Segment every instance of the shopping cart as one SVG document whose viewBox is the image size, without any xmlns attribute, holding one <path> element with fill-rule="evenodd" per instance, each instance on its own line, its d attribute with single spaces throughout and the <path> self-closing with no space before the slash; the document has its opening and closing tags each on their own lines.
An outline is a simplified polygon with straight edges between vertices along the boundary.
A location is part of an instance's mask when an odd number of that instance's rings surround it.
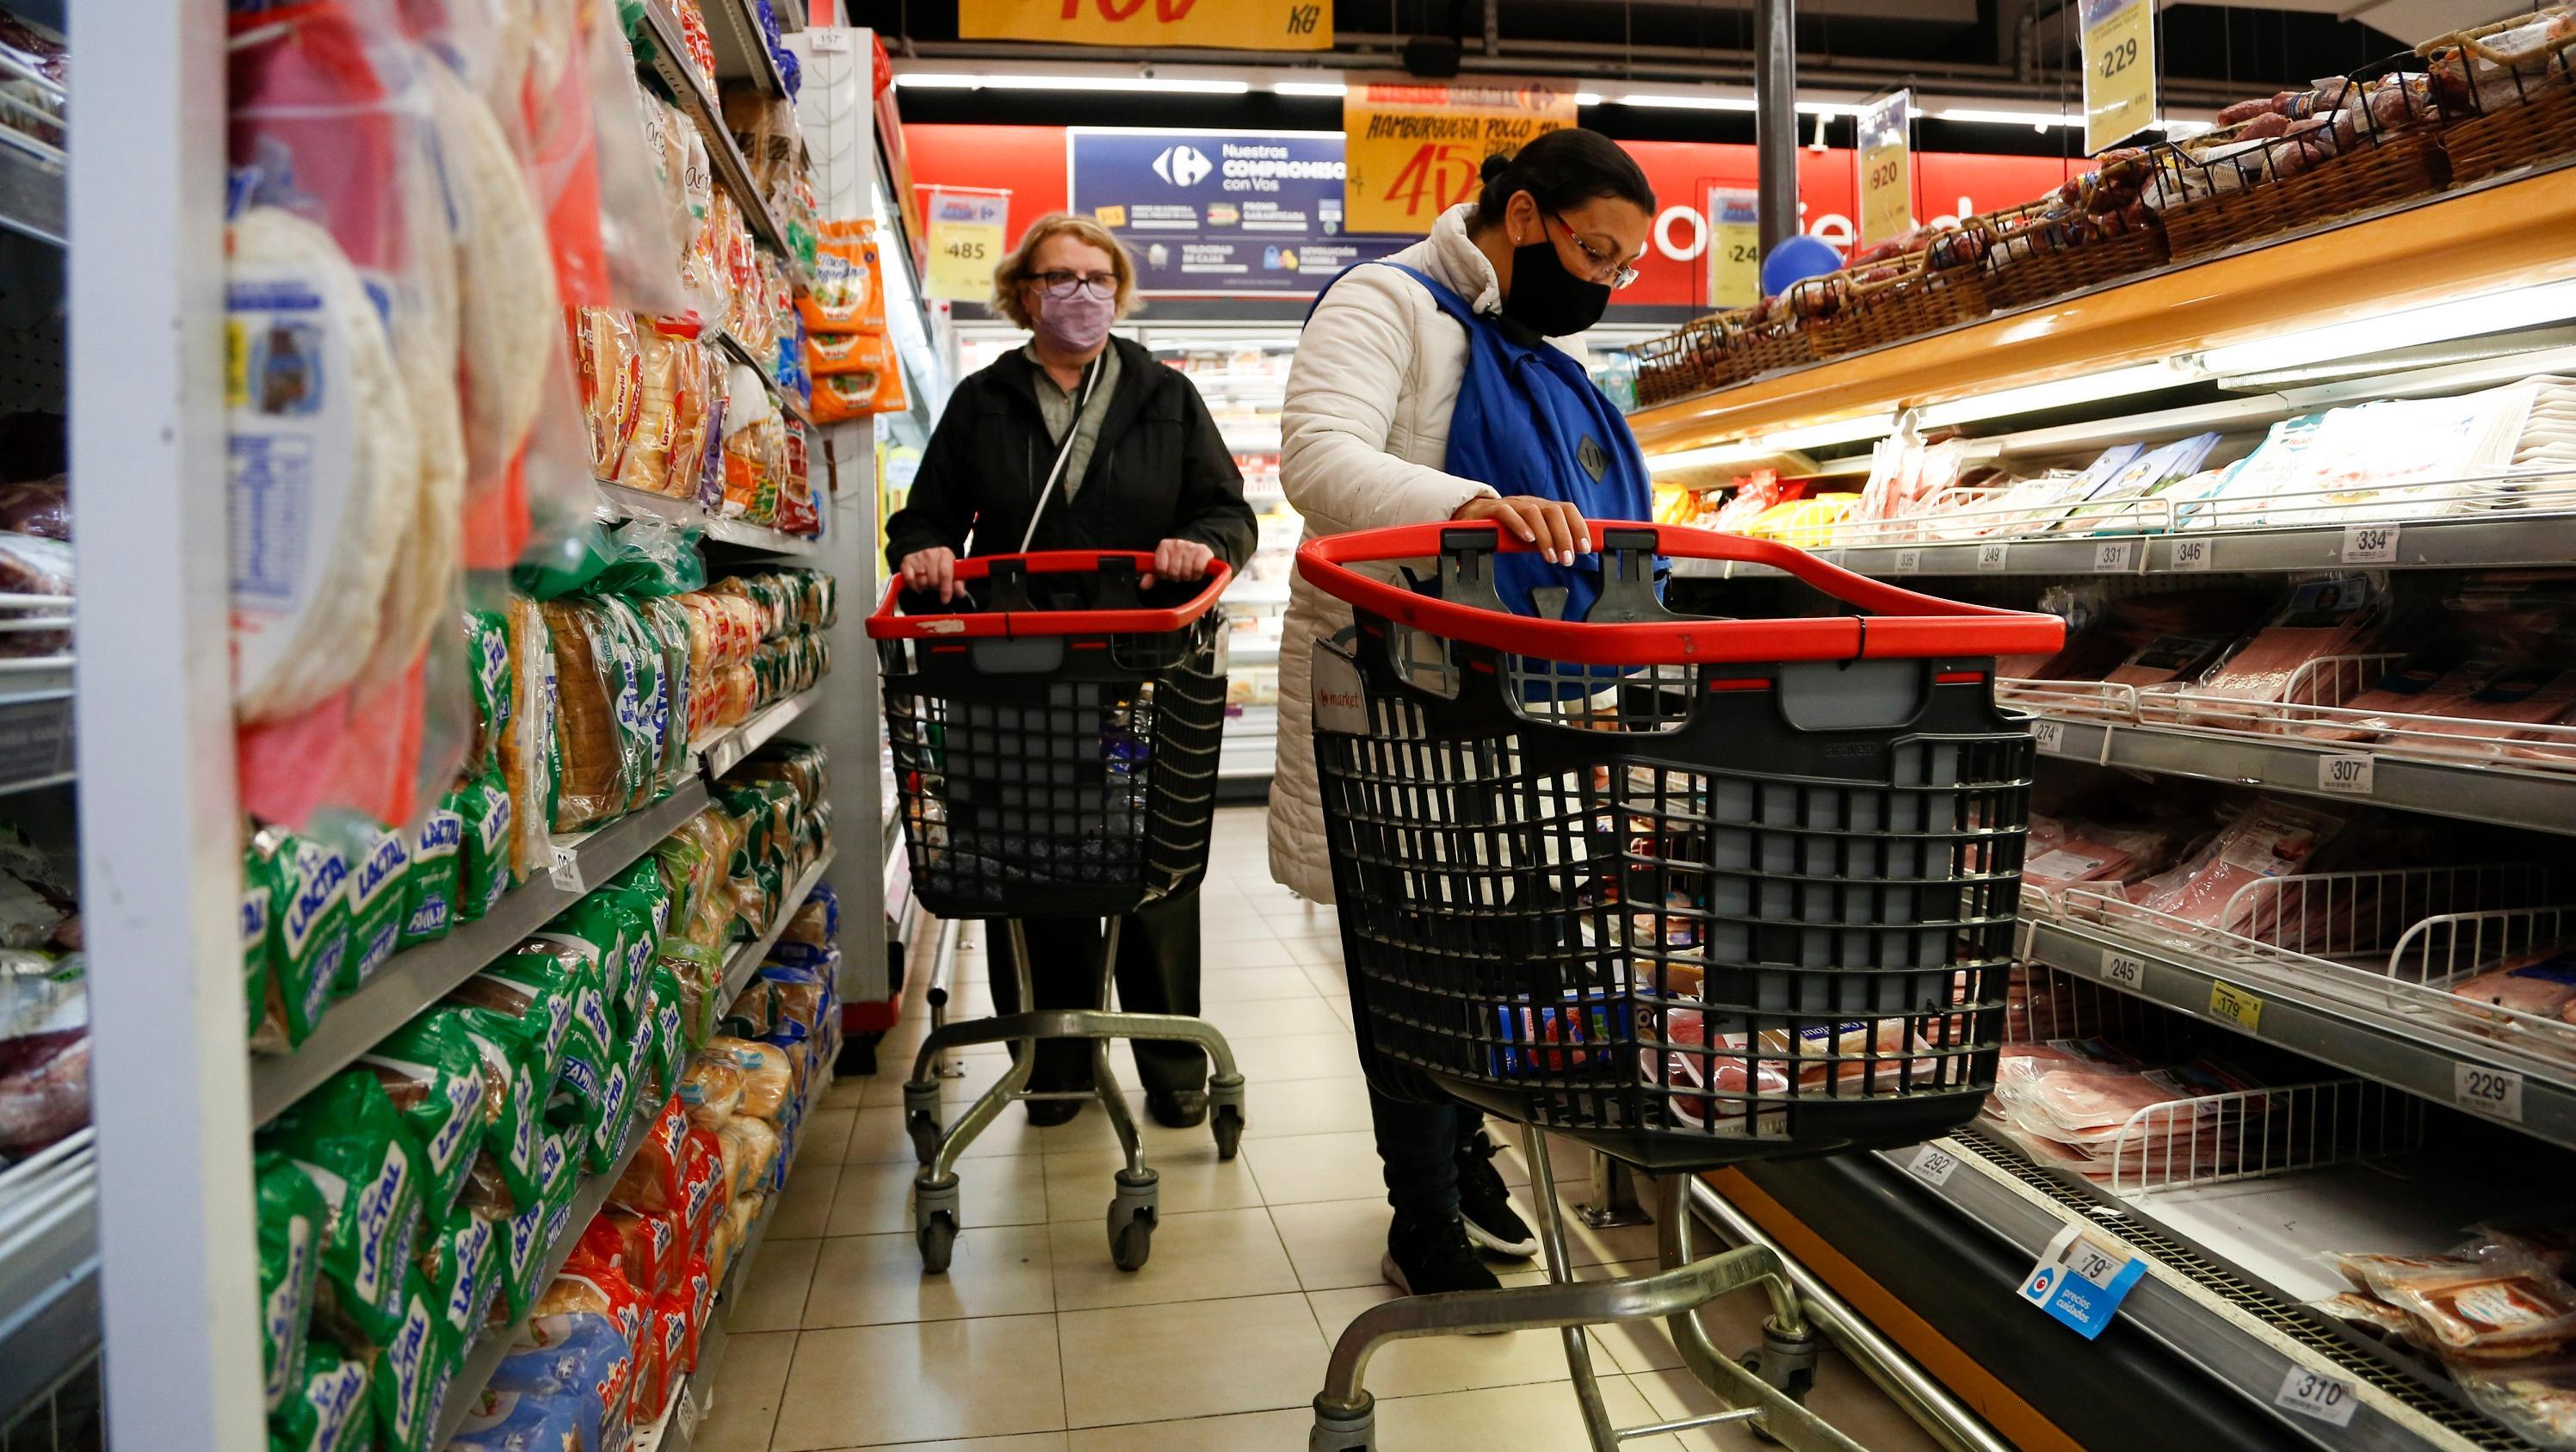
<svg viewBox="0 0 2576 1452">
<path fill-rule="evenodd" d="M 1739 1420 L 1794 1448 L 1854 1447 L 1799 1404 L 1816 1358 L 1814 1336 L 1774 1252 L 1760 1245 L 1695 1259 L 1687 1176 L 1738 1161 L 1912 1144 L 1968 1122 L 1992 1083 L 2001 1034 L 2035 749 L 2027 729 L 1992 704 L 1993 656 L 2055 649 L 2059 621 L 1924 597 L 1839 570 L 1790 547 L 1697 530 L 1597 523 L 1604 589 L 1583 622 L 1506 614 L 1496 592 L 1497 553 L 1529 550 L 1487 524 L 1414 526 L 1322 538 L 1299 552 L 1303 578 L 1354 606 L 1355 626 L 1314 653 L 1314 743 L 1357 1033 L 1373 1085 L 1402 1099 L 1448 1099 L 1523 1124 L 1551 1284 L 1393 1300 L 1366 1311 L 1341 1335 L 1316 1402 L 1315 1452 L 1373 1446 L 1367 1360 L 1389 1338 L 1559 1326 L 1592 1445 L 1609 1452 L 1625 1437 Z M 1572 1284 L 1544 1132 L 1552 1130 L 1657 1179 L 1662 1271 Z M 1607 1420 L 1581 1326 L 1665 1315 L 1687 1365 L 1731 1410 L 1623 1432 Z M 1652 588 L 1657 554 L 1771 566 L 1797 614 L 1761 619 L 1701 619 L 1668 611 Z M 1758 1281 L 1772 1298 L 1761 1349 L 1740 1365 L 1712 1346 L 1693 1308 Z M 1385 582 L 1393 563 L 1437 560 L 1438 598 Z"/>
<path fill-rule="evenodd" d="M 1215 603 L 1229 575 L 1220 562 L 1203 583 L 1140 586 L 1149 554 L 1061 551 L 959 560 L 960 599 L 946 604 L 891 584 L 867 631 L 879 646 L 887 726 L 914 890 L 930 912 L 947 919 L 1003 920 L 1023 1012 L 938 1027 L 922 1043 L 904 1092 L 908 1127 L 921 1167 L 915 1181 L 916 1236 L 927 1271 L 945 1271 L 960 1227 L 958 1158 L 1011 1101 L 1099 1097 L 1127 1158 L 1107 1214 L 1112 1254 L 1120 1269 L 1139 1269 L 1149 1257 L 1159 1189 L 1108 1056 L 1111 1038 L 1189 1040 L 1209 1053 L 1211 1124 L 1220 1158 L 1234 1158 L 1245 1126 L 1244 1081 L 1223 1036 L 1197 1017 L 1106 1011 L 1122 914 L 1196 886 L 1206 867 L 1225 703 L 1225 670 Z M 1098 1009 L 1035 1011 L 1023 917 L 1069 915 L 1105 917 Z M 934 1062 L 946 1049 L 1005 1040 L 1017 1044 L 1012 1067 L 944 1132 Z M 1026 1091 L 1039 1039 L 1090 1039 L 1094 1089 L 1062 1093 Z"/>
</svg>

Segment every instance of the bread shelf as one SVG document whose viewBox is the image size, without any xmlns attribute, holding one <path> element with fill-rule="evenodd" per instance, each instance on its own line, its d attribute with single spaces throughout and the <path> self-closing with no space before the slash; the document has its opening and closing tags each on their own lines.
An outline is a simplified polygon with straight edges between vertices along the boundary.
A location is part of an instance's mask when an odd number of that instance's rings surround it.
<svg viewBox="0 0 2576 1452">
<path fill-rule="evenodd" d="M 353 995 L 333 1005 L 309 1039 L 288 1054 L 251 1057 L 253 1123 L 262 1125 L 373 1047 L 377 1042 L 577 902 L 584 893 L 639 858 L 710 802 L 704 782 L 694 777 L 682 782 L 669 796 L 589 834 L 555 837 L 558 850 L 569 849 L 582 887 L 568 890 L 543 871 L 503 896 L 487 916 L 460 926 L 447 937 L 398 953 Z"/>
<path fill-rule="evenodd" d="M 717 781 L 795 720 L 819 698 L 819 685 L 755 712 L 749 719 L 696 745 L 708 780 Z"/>
<path fill-rule="evenodd" d="M 607 1170 L 585 1176 L 577 1186 L 562 1234 L 548 1246 L 533 1284 L 543 1287 L 552 1283 L 592 1220 L 606 1204 L 620 1176 L 643 1144 L 661 1102 L 637 1106 L 618 1154 Z M 449 1387 L 430 1446 L 444 1449 L 525 1328 L 528 1320 L 523 1316 L 504 1328 L 486 1330 L 467 1352 Z"/>
<path fill-rule="evenodd" d="M 720 1003 L 727 1008 L 750 982 L 805 899 L 822 880 L 837 852 L 827 851 L 808 868 L 782 897 L 776 920 L 761 935 L 738 946 L 726 960 Z"/>
<path fill-rule="evenodd" d="M 650 66 L 675 97 L 680 108 L 700 130 L 718 181 L 734 198 L 754 236 L 778 254 L 798 292 L 807 291 L 809 283 L 787 245 L 784 232 L 771 211 L 723 117 L 721 103 L 701 86 L 699 79 L 680 58 L 686 51 L 679 27 L 664 0 L 638 0 L 645 20 L 656 42 Z M 718 9 L 732 0 L 716 0 Z"/>
<path fill-rule="evenodd" d="M 728 330 L 719 328 L 714 333 L 715 339 L 728 356 L 753 370 L 781 408 L 811 432 L 819 427 L 805 402 L 781 386 L 773 376 L 771 363 L 764 360 L 744 342 Z"/>
<path fill-rule="evenodd" d="M 703 9 L 716 60 L 717 82 L 746 81 L 768 97 L 786 96 L 784 79 L 753 12 L 753 0 L 706 0 Z"/>
<path fill-rule="evenodd" d="M 2268 968 L 2246 963 L 2214 964 L 2183 946 L 2155 943 L 2096 924 L 2028 917 L 2025 957 L 2132 994 L 2234 1033 L 2240 1033 L 2442 1104 L 2457 1104 L 2470 1071 L 2506 1076 L 2518 1088 L 2519 1129 L 2560 1146 L 2576 1147 L 2576 1068 L 2497 1037 L 2482 1035 L 2404 1010 L 2404 998 L 2386 993 L 2378 1004 L 2361 1001 L 2365 976 L 2354 970 L 2341 985 L 2287 963 Z M 2252 1012 L 2228 1016 L 2212 1009 L 2222 983 L 2233 1000 L 2254 1002 Z"/>
<path fill-rule="evenodd" d="M 99 1341 L 99 1300 L 94 1131 L 86 1129 L 0 1172 L 0 1414 L 27 1404 L 85 1358 Z"/>
<path fill-rule="evenodd" d="M 1647 453 L 1729 442 L 1837 418 L 1979 396 L 2008 388 L 2080 376 L 2503 288 L 2576 276 L 2576 255 L 2564 243 L 2576 223 L 2576 166 L 2527 172 L 2124 281 L 2079 292 L 1907 341 L 1770 375 L 1634 413 L 1628 420 Z"/>
<path fill-rule="evenodd" d="M 646 518 L 700 530 L 704 538 L 772 555 L 813 557 L 821 548 L 814 538 L 789 534 L 773 528 L 708 513 L 693 500 L 655 494 L 604 481 L 596 481 L 596 513 L 610 521 Z"/>
</svg>

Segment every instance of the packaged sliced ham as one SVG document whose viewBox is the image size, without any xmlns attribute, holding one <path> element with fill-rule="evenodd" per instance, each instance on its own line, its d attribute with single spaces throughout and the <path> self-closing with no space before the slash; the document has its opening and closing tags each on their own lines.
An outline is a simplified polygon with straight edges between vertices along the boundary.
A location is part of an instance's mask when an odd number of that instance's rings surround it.
<svg viewBox="0 0 2576 1452">
<path fill-rule="evenodd" d="M 2284 700 L 2300 667 L 2324 657 L 2352 654 L 2360 648 L 2374 602 L 2368 579 L 2359 575 L 2301 582 L 2274 619 L 2194 684 L 2177 692 L 2182 721 L 2198 727 L 2251 730 L 2275 728 L 2276 714 L 2228 704 L 2232 702 L 2270 703 Z"/>
<path fill-rule="evenodd" d="M 2414 1266 L 2376 1262 L 2364 1271 L 2374 1293 L 2410 1315 L 2444 1357 L 2490 1362 L 2564 1353 L 2576 1338 L 2576 1290 L 2530 1261 L 2510 1255 L 2496 1255 L 2469 1262 Z"/>
<path fill-rule="evenodd" d="M 2554 951 L 2530 955 L 2517 962 L 2477 973 L 2448 985 L 2450 993 L 2470 1004 L 2544 1017 L 2558 1017 L 2576 1002 L 2576 951 Z"/>
<path fill-rule="evenodd" d="M 2231 933 L 2250 927 L 2254 906 L 2238 901 L 2235 894 L 2253 882 L 2306 871 L 2316 855 L 2342 829 L 2342 819 L 2325 811 L 2264 798 L 2248 806 L 2188 862 L 2155 879 L 2147 892 L 2132 895 L 2142 906 L 2189 922 Z"/>
</svg>

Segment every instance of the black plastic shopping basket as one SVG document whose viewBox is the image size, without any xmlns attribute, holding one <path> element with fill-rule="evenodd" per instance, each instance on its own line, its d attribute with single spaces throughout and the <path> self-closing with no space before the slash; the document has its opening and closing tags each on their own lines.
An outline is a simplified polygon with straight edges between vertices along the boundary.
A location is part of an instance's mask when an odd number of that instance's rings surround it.
<svg viewBox="0 0 2576 1452">
<path fill-rule="evenodd" d="M 915 889 L 932 912 L 950 920 L 1121 914 L 1194 885 L 1205 868 L 1224 715 L 1225 677 L 1214 605 L 1230 574 L 1218 561 L 1204 581 L 1138 587 L 1152 556 L 1122 552 L 1057 551 L 958 560 L 962 597 L 948 603 L 892 585 L 866 628 L 878 646 L 896 784 Z"/>
<path fill-rule="evenodd" d="M 1532 549 L 1483 523 L 1382 529 L 1314 540 L 1299 552 L 1303 578 L 1355 607 L 1356 631 L 1316 648 L 1314 742 L 1355 1017 L 1372 1081 L 1399 1098 L 1453 1096 L 1487 1112 L 1560 1132 L 1646 1169 L 1698 1168 L 1751 1158 L 1914 1143 L 1970 1120 L 1994 1081 L 2035 756 L 2029 731 L 1992 702 L 1993 657 L 2056 649 L 2060 621 L 1927 597 L 1843 571 L 1790 547 L 1695 529 L 1596 523 L 1605 588 L 1584 622 L 1507 614 L 1494 592 L 1495 552 Z M 1700 618 L 1671 613 L 1650 586 L 1655 555 L 1773 565 L 1819 593 L 1818 614 L 1768 619 Z M 1352 566 L 1437 558 L 1438 598 L 1370 577 Z"/>
</svg>

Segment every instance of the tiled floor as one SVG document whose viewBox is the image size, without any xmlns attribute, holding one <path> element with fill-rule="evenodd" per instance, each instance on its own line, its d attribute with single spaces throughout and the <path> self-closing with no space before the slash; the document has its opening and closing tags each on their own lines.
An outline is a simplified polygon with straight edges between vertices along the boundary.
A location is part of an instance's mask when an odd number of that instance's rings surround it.
<svg viewBox="0 0 2576 1452">
<path fill-rule="evenodd" d="M 1378 1278 L 1387 1217 L 1351 1035 L 1334 911 L 1303 904 L 1269 881 L 1257 808 L 1222 812 L 1204 898 L 1206 1015 L 1227 1033 L 1250 1084 L 1247 1138 L 1237 1161 L 1219 1163 L 1206 1130 L 1166 1131 L 1146 1118 L 1126 1051 L 1117 1057 L 1161 1183 L 1161 1219 L 1147 1267 L 1124 1274 L 1111 1265 L 1103 1225 L 1117 1161 L 1105 1115 L 1093 1105 L 1070 1125 L 1037 1131 L 1012 1107 L 961 1163 L 965 1228 L 945 1276 L 923 1275 L 911 1231 L 912 1150 L 902 1127 L 901 1082 L 927 1023 L 918 983 L 872 1079 L 839 1082 L 813 1125 L 735 1318 L 698 1452 L 838 1452 L 856 1447 L 967 1452 L 1302 1452 L 1331 1339 L 1361 1310 L 1395 1293 Z M 1556 1332 L 1398 1342 L 1375 1357 L 1367 1383 L 1380 1399 L 1380 1445 L 1392 1452 L 1581 1452 L 1585 1445 Z M 1630 1424 L 1713 1409 L 1659 1326 L 1595 1330 L 1595 1361 L 1613 1417 Z M 1917 1452 L 1932 1445 L 1850 1366 L 1828 1355 L 1813 1404 L 1876 1452 Z M 1595 1234 L 1573 1225 L 1572 1258 L 1594 1276 L 1651 1270 L 1652 1227 Z M 1003 1049 L 966 1050 L 944 1097 L 959 1108 L 1001 1071 Z M 978 928 L 960 961 L 952 1015 L 989 1014 Z M 1744 1296 L 1708 1313 L 1721 1347 L 1753 1345 L 1760 1298 Z M 1754 1449 L 1751 1437 L 1734 1428 L 1626 1443 L 1639 1449 Z M 1552 1157 L 1580 1183 L 1582 1156 L 1561 1144 Z M 1512 1281 L 1543 1279 L 1535 1264 L 1497 1267 Z M 1527 1183 L 1517 1149 L 1500 1161 L 1515 1186 Z"/>
</svg>

